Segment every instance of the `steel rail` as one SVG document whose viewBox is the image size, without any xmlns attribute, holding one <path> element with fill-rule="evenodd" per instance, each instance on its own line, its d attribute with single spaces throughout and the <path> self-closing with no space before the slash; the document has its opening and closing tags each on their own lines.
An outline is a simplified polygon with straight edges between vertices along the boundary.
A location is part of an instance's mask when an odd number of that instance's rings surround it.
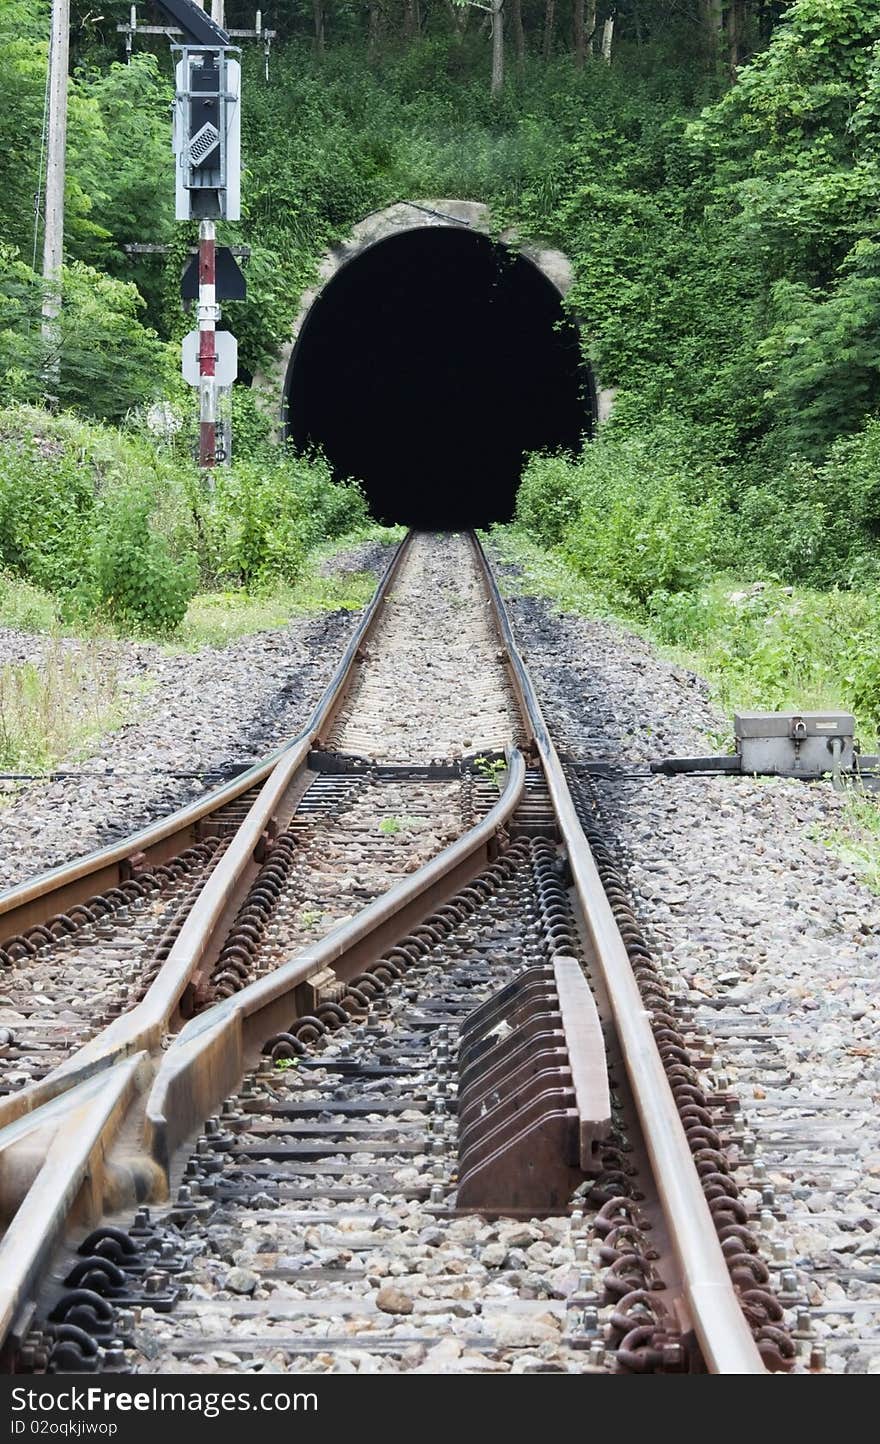
<svg viewBox="0 0 880 1444">
<path fill-rule="evenodd" d="M 266 780 L 280 761 L 306 738 L 316 738 L 338 707 L 346 691 L 357 655 L 376 623 L 381 606 L 409 548 L 414 533 L 409 533 L 396 549 L 332 677 L 301 732 L 226 783 L 222 783 L 199 798 L 122 839 L 45 872 L 0 893 L 0 938 L 21 932 L 125 879 L 131 859 L 138 854 L 157 863 L 173 856 L 196 839 L 196 826 L 204 819 Z"/>
<path fill-rule="evenodd" d="M 472 540 L 522 702 L 525 709 L 567 851 L 575 886 L 610 1003 L 624 1061 L 694 1325 L 707 1368 L 717 1374 L 764 1374 L 768 1372 L 740 1307 L 694 1161 L 627 952 L 568 789 L 563 770 L 514 635 L 501 593 L 479 539 Z"/>
<path fill-rule="evenodd" d="M 74 1211 L 83 1222 L 98 1223 L 103 1210 L 105 1157 L 109 1140 L 115 1136 L 129 1105 L 146 1081 L 143 1075 L 146 1058 L 139 1054 L 69 1093 L 60 1103 L 47 1105 L 45 1118 L 32 1115 L 0 1133 L 0 1161 L 5 1176 L 10 1167 L 25 1170 L 18 1207 L 0 1241 L 0 1347 L 14 1327 L 25 1332 L 28 1321 L 20 1316 L 41 1281 Z M 18 1156 L 29 1143 L 39 1162 L 28 1177 L 28 1153 L 22 1163 Z"/>
<path fill-rule="evenodd" d="M 146 835 L 166 838 L 173 823 L 178 829 L 189 827 L 196 814 L 202 817 L 263 779 L 261 791 L 198 896 L 160 970 L 141 1001 L 102 1030 L 42 1080 L 0 1099 L 0 1127 L 41 1105 L 117 1059 L 138 1050 L 154 1048 L 164 1034 L 187 985 L 201 963 L 253 859 L 254 852 L 276 810 L 347 693 L 362 645 L 377 623 L 381 608 L 412 540 L 411 532 L 398 548 L 336 670 L 303 731 L 248 772 L 246 785 L 217 790 L 212 804 L 205 798 L 119 844 L 48 874 L 14 891 L 34 897 L 38 884 L 44 884 L 43 899 L 75 876 L 79 880 L 87 863 L 100 870 L 108 853 L 130 855 L 132 846 L 143 848 Z"/>
<path fill-rule="evenodd" d="M 397 941 L 441 901 L 468 884 L 486 864 L 494 837 L 510 818 L 521 799 L 525 783 L 525 761 L 515 747 L 507 755 L 506 783 L 498 800 L 486 816 L 420 868 L 278 968 L 192 1019 L 182 1030 L 163 1057 L 147 1103 L 145 1142 L 151 1157 L 167 1171 L 173 1152 L 233 1090 L 245 1069 L 245 1054 L 291 1020 L 297 986 L 329 967 L 342 979 L 350 979 L 365 963 L 380 958 L 383 947 Z"/>
<path fill-rule="evenodd" d="M 342 979 L 359 970 L 365 953 L 378 957 L 391 939 L 397 940 L 443 900 L 467 884 L 486 865 L 495 838 L 519 804 L 525 784 L 525 761 L 516 748 L 509 751 L 505 786 L 494 807 L 468 831 L 379 898 L 272 973 L 189 1021 L 167 1051 L 154 1058 L 137 1044 L 142 1035 L 138 1028 L 90 1075 L 79 1070 L 68 1091 L 0 1130 L 0 1200 L 9 1214 L 9 1177 L 20 1171 L 14 1216 L 0 1244 L 0 1345 L 4 1344 L 62 1239 L 74 1208 L 91 1224 L 98 1223 L 108 1200 L 114 1209 L 167 1195 L 167 1170 L 174 1150 L 236 1084 L 252 1051 L 297 1008 L 296 989 L 330 964 Z M 125 1124 L 127 1139 L 140 1132 L 145 1150 L 122 1148 L 118 1164 L 112 1151 Z"/>
<path fill-rule="evenodd" d="M 252 773 L 268 771 L 258 798 L 203 888 L 160 972 L 139 1004 L 100 1033 L 40 1083 L 0 1101 L 0 1211 L 13 1218 L 0 1245 L 0 1342 L 4 1341 L 70 1222 L 73 1213 L 97 1223 L 104 1209 L 167 1193 L 167 1178 L 153 1160 L 168 1161 L 175 1146 L 202 1117 L 221 1086 L 226 1093 L 247 1045 L 276 1014 L 286 1023 L 297 1010 L 296 989 L 331 962 L 342 979 L 358 971 L 367 955 L 374 956 L 476 875 L 491 857 L 494 838 L 518 805 L 524 789 L 525 761 L 515 748 L 509 752 L 505 789 L 488 815 L 413 874 L 279 970 L 192 1020 L 164 1060 L 160 1051 L 181 996 L 215 932 L 228 919 L 230 906 L 267 825 L 345 694 L 361 644 L 372 627 L 407 548 L 408 538 L 387 570 L 371 606 L 304 732 Z M 127 1142 L 117 1163 L 110 1160 L 124 1122 Z M 144 1092 L 155 1081 L 151 1107 L 139 1125 Z M 139 1130 L 151 1146 L 147 1156 L 130 1145 Z M 172 1119 L 162 1116 L 162 1103 L 173 1100 Z"/>
<path fill-rule="evenodd" d="M 161 1012 L 176 1005 L 182 979 L 191 975 L 198 930 L 181 932 L 178 951 L 160 989 L 137 1019 L 132 1012 L 88 1045 L 85 1061 L 64 1070 L 67 1096 L 46 1103 L 32 1116 L 0 1132 L 0 1162 L 45 1128 L 52 1141 L 53 1174 L 38 1172 L 26 1195 L 41 1223 L 42 1237 L 18 1256 L 6 1243 L 31 1212 L 29 1204 L 15 1218 L 0 1250 L 0 1266 L 9 1265 L 9 1296 L 20 1303 L 63 1233 L 73 1200 L 87 1190 L 97 1211 L 112 1144 L 127 1114 L 125 1158 L 131 1162 L 131 1107 L 143 1114 L 143 1137 L 149 1156 L 135 1158 L 135 1173 L 153 1162 L 166 1171 L 174 1151 L 235 1084 L 255 1043 L 297 1005 L 296 990 L 330 960 L 344 977 L 346 960 L 361 961 L 365 950 L 377 952 L 431 906 L 428 900 L 453 890 L 480 867 L 475 861 L 519 802 L 526 772 L 521 754 L 510 753 L 506 788 L 490 814 L 424 867 L 288 964 L 188 1023 L 159 1063 L 145 1058 L 142 1040 L 155 1050 L 162 1042 Z M 580 823 L 494 577 L 477 539 L 472 539 L 487 597 L 505 648 L 509 674 L 532 735 L 532 749 L 540 759 L 613 1015 L 697 1336 L 708 1368 L 719 1373 L 766 1373 L 737 1300 L 629 960 Z M 303 759 L 300 738 L 284 748 L 245 824 L 239 862 L 230 862 L 204 902 L 207 930 L 220 923 L 229 892 L 252 856 L 257 816 L 276 805 Z M 144 1066 L 153 1084 L 145 1105 L 130 1098 L 135 1071 L 143 1088 Z M 78 1148 L 64 1151 L 68 1119 L 77 1121 Z M 47 1204 L 53 1188 L 61 1201 L 54 1211 Z M 0 1323 L 14 1310 L 7 1301 Z M 376 597 L 387 589 L 388 573 Z"/>
</svg>

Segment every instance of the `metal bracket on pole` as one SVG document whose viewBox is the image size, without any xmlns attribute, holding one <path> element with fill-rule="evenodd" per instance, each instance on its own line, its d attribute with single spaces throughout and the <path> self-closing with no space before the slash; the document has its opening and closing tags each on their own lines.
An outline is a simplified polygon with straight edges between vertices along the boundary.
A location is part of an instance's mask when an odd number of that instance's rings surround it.
<svg viewBox="0 0 880 1444">
<path fill-rule="evenodd" d="M 261 10 L 256 10 L 254 27 L 223 30 L 198 7 L 190 6 L 186 13 L 186 23 L 167 25 L 153 25 L 139 23 L 136 4 L 131 4 L 128 22 L 117 24 L 117 32 L 125 36 L 125 47 L 127 59 L 131 59 L 134 38 L 137 34 L 150 35 L 164 35 L 175 41 L 179 40 L 186 44 L 229 45 L 231 41 L 242 39 L 254 39 L 262 42 L 265 56 L 266 76 L 268 80 L 268 69 L 272 43 L 277 37 L 278 31 L 263 26 Z M 174 19 L 178 10 L 183 11 L 183 4 L 176 6 L 172 3 L 160 5 Z M 200 24 L 198 15 L 213 28 L 213 39 L 209 35 L 208 29 Z M 217 35 L 225 35 L 226 39 L 220 42 Z M 194 8 L 197 12 L 197 17 L 191 16 Z"/>
</svg>

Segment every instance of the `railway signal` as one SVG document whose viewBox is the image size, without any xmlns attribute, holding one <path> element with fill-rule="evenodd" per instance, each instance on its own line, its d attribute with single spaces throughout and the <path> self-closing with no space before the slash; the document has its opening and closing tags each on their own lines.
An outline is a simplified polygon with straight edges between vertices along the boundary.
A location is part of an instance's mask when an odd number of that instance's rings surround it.
<svg viewBox="0 0 880 1444">
<path fill-rule="evenodd" d="M 217 300 L 245 300 L 247 294 L 246 279 L 236 260 L 232 248 L 224 246 L 218 246 L 215 253 L 215 287 Z M 198 300 L 199 278 L 198 257 L 193 255 L 185 268 L 181 283 L 181 297 L 184 302 L 192 302 Z M 238 248 L 240 253 L 245 248 Z"/>
<path fill-rule="evenodd" d="M 177 220 L 204 219 L 240 220 L 240 64 L 231 55 L 229 45 L 195 46 L 186 43 L 172 48 L 180 55 L 176 68 L 176 84 L 173 149 L 177 158 L 175 213 Z"/>
<path fill-rule="evenodd" d="M 256 11 L 254 30 L 227 30 L 222 26 L 223 0 L 213 0 L 210 17 L 196 0 L 157 0 L 174 27 L 140 25 L 133 3 L 128 23 L 116 26 L 126 36 L 126 52 L 130 58 L 134 34 L 166 34 L 181 41 L 171 45 L 176 56 L 173 149 L 176 158 L 175 213 L 177 220 L 199 220 L 199 248 L 196 269 L 188 266 L 182 285 L 183 299 L 196 299 L 198 330 L 183 340 L 183 376 L 200 390 L 199 466 L 210 471 L 218 460 L 229 461 L 229 444 L 219 454 L 216 437 L 218 393 L 229 386 L 237 373 L 237 346 L 229 333 L 217 332 L 221 299 L 245 299 L 245 283 L 229 248 L 216 248 L 215 221 L 240 219 L 240 99 L 241 71 L 233 38 L 253 38 L 263 41 L 267 76 L 270 47 L 276 32 L 263 26 L 261 10 Z M 195 336 L 198 371 L 194 369 Z"/>
<path fill-rule="evenodd" d="M 230 336 L 219 356 L 216 325 L 220 317 L 216 286 L 216 219 L 236 220 L 240 219 L 240 67 L 228 33 L 191 0 L 160 0 L 161 5 L 182 30 L 182 43 L 171 47 L 176 55 L 173 149 L 176 158 L 175 213 L 177 220 L 199 220 L 197 333 L 185 339 L 183 351 L 183 375 L 199 389 L 199 466 L 211 470 L 217 462 L 217 395 L 221 384 L 231 384 L 237 371 L 237 351 Z M 197 357 L 197 374 L 192 364 Z"/>
</svg>

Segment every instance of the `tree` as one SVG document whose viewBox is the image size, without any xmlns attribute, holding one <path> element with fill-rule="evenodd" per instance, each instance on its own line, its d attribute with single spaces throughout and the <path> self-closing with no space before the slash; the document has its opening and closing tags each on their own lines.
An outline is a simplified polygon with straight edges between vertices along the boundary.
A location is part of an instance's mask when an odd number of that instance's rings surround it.
<svg viewBox="0 0 880 1444">
<path fill-rule="evenodd" d="M 511 26 L 517 65 L 522 66 L 525 60 L 526 48 L 525 31 L 523 21 L 522 0 L 509 0 Z"/>
<path fill-rule="evenodd" d="M 552 54 L 555 20 L 555 0 L 546 0 L 542 48 L 543 59 L 548 62 Z"/>
<path fill-rule="evenodd" d="M 455 4 L 461 8 L 468 7 L 479 9 L 487 13 L 491 19 L 492 54 L 490 92 L 493 97 L 499 95 L 503 89 L 504 79 L 504 0 L 489 0 L 488 4 L 481 3 L 481 0 L 455 0 Z"/>
<path fill-rule="evenodd" d="M 586 54 L 585 7 L 585 0 L 573 0 L 573 32 L 575 65 L 581 68 L 585 62 Z"/>
<path fill-rule="evenodd" d="M 47 359 L 58 369 L 58 399 L 63 407 L 74 407 L 93 417 L 118 421 L 132 408 L 161 394 L 167 378 L 169 362 L 168 349 L 138 319 L 144 303 L 133 285 L 118 281 L 76 261 L 63 271 L 63 305 L 59 326 L 56 352 Z M 0 247 L 0 400 L 40 401 L 45 366 L 39 322 L 44 290 L 40 278 L 13 250 Z"/>
</svg>

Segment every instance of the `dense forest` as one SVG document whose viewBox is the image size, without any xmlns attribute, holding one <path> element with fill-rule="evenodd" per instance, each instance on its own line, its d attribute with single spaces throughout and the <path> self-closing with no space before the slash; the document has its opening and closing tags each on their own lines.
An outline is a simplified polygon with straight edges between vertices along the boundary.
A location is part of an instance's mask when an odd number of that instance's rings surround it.
<svg viewBox="0 0 880 1444">
<path fill-rule="evenodd" d="M 249 245 L 248 301 L 227 307 L 248 379 L 272 360 L 325 249 L 367 213 L 401 198 L 456 197 L 488 202 L 495 223 L 561 247 L 576 270 L 567 304 L 580 325 L 585 354 L 616 398 L 612 418 L 578 456 L 535 456 L 528 461 L 517 510 L 518 529 L 564 562 L 607 607 L 652 627 L 667 643 L 720 648 L 728 668 L 747 672 L 769 706 L 787 696 L 796 663 L 804 676 L 838 658 L 832 684 L 870 720 L 880 717 L 880 625 L 875 616 L 880 498 L 880 169 L 880 3 L 876 0 L 733 0 L 486 0 L 277 0 L 262 12 L 274 44 L 243 41 L 244 220 L 222 236 Z M 169 128 L 172 65 L 165 38 L 136 35 L 129 64 L 118 27 L 130 5 L 73 3 L 65 277 L 57 415 L 43 411 L 39 208 L 49 15 L 45 0 L 2 0 L 0 10 L 0 394 L 0 566 L 61 598 L 61 611 L 107 609 L 148 627 L 174 626 L 197 585 L 255 583 L 294 571 L 313 538 L 365 519 L 357 487 L 333 487 L 320 459 L 286 456 L 251 390 L 236 387 L 237 463 L 206 493 L 191 464 L 192 402 L 179 377 L 180 269 L 194 232 L 173 220 Z M 736 610 L 714 579 L 732 577 L 761 588 Z M 253 26 L 254 11 L 228 0 L 226 25 Z M 134 256 L 125 247 L 147 241 L 166 252 Z M 155 412 L 177 420 L 156 437 Z"/>
</svg>

